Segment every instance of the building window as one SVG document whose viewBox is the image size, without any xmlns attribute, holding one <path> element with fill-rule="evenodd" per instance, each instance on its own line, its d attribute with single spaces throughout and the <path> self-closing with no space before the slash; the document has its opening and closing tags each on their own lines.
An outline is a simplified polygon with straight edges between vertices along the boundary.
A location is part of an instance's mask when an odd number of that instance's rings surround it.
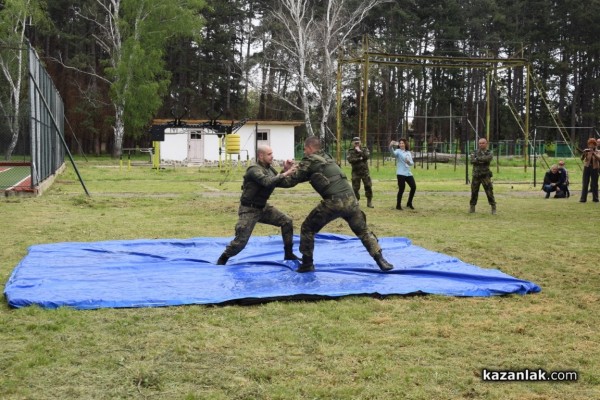
<svg viewBox="0 0 600 400">
<path fill-rule="evenodd" d="M 202 135 L 199 133 L 191 133 L 190 138 L 192 140 L 200 140 L 202 139 Z"/>
<path fill-rule="evenodd" d="M 257 141 L 268 141 L 268 132 L 266 131 L 258 131 L 257 134 Z"/>
</svg>

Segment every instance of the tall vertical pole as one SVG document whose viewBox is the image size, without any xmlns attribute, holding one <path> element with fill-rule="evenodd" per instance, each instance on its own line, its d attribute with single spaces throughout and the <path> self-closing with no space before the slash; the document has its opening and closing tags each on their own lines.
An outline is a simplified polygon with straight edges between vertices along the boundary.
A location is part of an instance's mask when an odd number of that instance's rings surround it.
<svg viewBox="0 0 600 400">
<path fill-rule="evenodd" d="M 525 125 L 524 129 L 525 133 L 525 148 L 529 147 L 528 146 L 529 134 L 529 128 L 530 106 L 530 63 L 525 64 L 526 74 L 526 83 L 525 104 L 526 106 Z M 528 162 L 529 162 L 528 157 L 528 151 L 525 152 L 524 170 L 526 173 Z M 534 148 L 536 143 L 534 138 Z"/>
<path fill-rule="evenodd" d="M 490 138 L 490 130 L 491 110 L 491 80 L 490 76 L 491 72 L 491 68 L 487 70 L 486 79 L 486 139 L 489 144 Z"/>
<path fill-rule="evenodd" d="M 363 108 L 362 123 L 362 130 L 360 134 L 362 143 L 366 146 L 366 140 L 368 121 L 368 94 L 369 84 L 368 80 L 369 74 L 369 61 L 368 42 L 368 38 L 365 34 L 363 37 L 363 50 L 364 64 L 363 87 L 363 95 L 361 100 Z"/>
<path fill-rule="evenodd" d="M 428 122 L 427 118 L 428 112 L 427 102 L 426 100 L 424 110 L 425 108 L 424 133 L 424 139 L 423 146 L 424 148 L 425 146 L 427 154 L 429 152 L 428 143 L 428 128 L 427 124 Z"/>
<path fill-rule="evenodd" d="M 452 153 L 453 133 L 453 123 L 452 108 L 452 104 L 451 102 L 449 106 L 450 112 L 450 117 L 449 126 L 450 130 L 449 141 L 449 148 L 448 153 Z"/>
<path fill-rule="evenodd" d="M 341 87 L 342 73 L 342 62 L 341 57 L 338 59 L 337 78 L 337 87 L 336 100 L 337 104 L 336 111 L 336 119 L 337 117 L 336 126 L 337 145 L 336 154 L 336 160 L 340 165 L 341 161 L 342 132 L 341 102 L 342 103 Z"/>
</svg>

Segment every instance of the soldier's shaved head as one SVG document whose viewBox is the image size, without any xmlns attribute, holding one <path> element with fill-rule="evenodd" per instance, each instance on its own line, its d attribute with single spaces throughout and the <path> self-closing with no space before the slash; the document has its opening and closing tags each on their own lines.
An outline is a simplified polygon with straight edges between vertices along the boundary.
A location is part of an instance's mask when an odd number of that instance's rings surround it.
<svg viewBox="0 0 600 400">
<path fill-rule="evenodd" d="M 257 155 L 262 154 L 266 154 L 270 152 L 271 151 L 271 147 L 267 145 L 262 144 L 257 146 Z"/>
</svg>

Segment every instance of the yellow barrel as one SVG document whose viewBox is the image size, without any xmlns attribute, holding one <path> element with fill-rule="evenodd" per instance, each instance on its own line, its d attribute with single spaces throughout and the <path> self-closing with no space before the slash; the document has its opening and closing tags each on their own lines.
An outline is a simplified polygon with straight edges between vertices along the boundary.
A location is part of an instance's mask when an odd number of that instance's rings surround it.
<svg viewBox="0 0 600 400">
<path fill-rule="evenodd" d="M 240 152 L 240 146 L 241 138 L 239 134 L 228 134 L 230 135 L 226 135 L 226 150 L 227 154 L 239 154 Z"/>
</svg>

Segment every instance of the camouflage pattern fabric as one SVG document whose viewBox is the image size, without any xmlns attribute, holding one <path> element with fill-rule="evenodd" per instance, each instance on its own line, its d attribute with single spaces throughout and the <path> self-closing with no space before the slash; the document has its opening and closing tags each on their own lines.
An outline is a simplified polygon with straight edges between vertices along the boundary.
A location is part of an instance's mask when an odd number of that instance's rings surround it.
<svg viewBox="0 0 600 400">
<path fill-rule="evenodd" d="M 474 206 L 477 204 L 479 191 L 480 186 L 483 185 L 488 201 L 491 206 L 495 206 L 496 204 L 493 191 L 493 184 L 491 178 L 487 176 L 481 178 L 473 176 L 471 183 L 471 194 L 470 205 Z"/>
<path fill-rule="evenodd" d="M 472 173 L 473 177 L 483 177 L 487 175 L 492 176 L 492 173 L 490 169 L 490 164 L 493 159 L 493 153 L 489 150 L 479 150 L 471 155 L 471 163 L 473 166 L 473 171 Z"/>
<path fill-rule="evenodd" d="M 314 189 L 324 198 L 334 195 L 347 194 L 353 193 L 350 184 L 339 166 L 331 156 L 322 150 L 311 155 L 304 156 L 298 165 L 297 171 L 286 179 L 286 183 L 293 185 L 303 182 L 310 181 Z M 318 175 L 326 176 L 327 180 L 323 182 L 326 187 L 319 187 L 322 185 L 313 185 L 313 181 Z"/>
<path fill-rule="evenodd" d="M 353 190 L 357 199 L 360 199 L 360 195 L 361 181 L 364 185 L 366 199 L 372 199 L 372 182 L 370 176 L 368 164 L 368 160 L 370 157 L 370 151 L 366 148 L 362 148 L 361 152 L 356 151 L 353 147 L 347 151 L 347 160 L 351 165 L 352 169 L 351 180 Z"/>
<path fill-rule="evenodd" d="M 471 187 L 471 194 L 470 205 L 475 206 L 477 203 L 479 190 L 481 185 L 483 185 L 488 201 L 491 206 L 495 206 L 496 204 L 493 192 L 492 176 L 492 172 L 490 169 L 490 164 L 493 159 L 493 153 L 489 150 L 479 150 L 471 155 L 471 161 L 473 168 Z"/>
<path fill-rule="evenodd" d="M 276 187 L 291 187 L 290 182 L 281 175 L 271 166 L 259 164 L 249 167 L 244 175 L 242 189 L 241 202 L 249 203 L 263 207 L 265 205 Z"/>
<path fill-rule="evenodd" d="M 257 223 L 261 223 L 281 227 L 281 231 L 285 248 L 286 245 L 291 248 L 293 243 L 293 222 L 291 218 L 271 205 L 267 204 L 263 209 L 248 207 L 240 205 L 238 212 L 239 219 L 235 227 L 235 237 L 228 245 L 223 253 L 228 257 L 233 257 L 244 249 Z"/>
<path fill-rule="evenodd" d="M 359 207 L 358 202 L 354 196 L 350 195 L 343 195 L 338 198 L 334 196 L 332 198 L 324 199 L 312 210 L 303 223 L 301 228 L 300 243 L 300 251 L 304 257 L 313 258 L 315 234 L 319 232 L 325 225 L 337 218 L 343 218 L 348 224 L 353 232 L 360 240 L 371 256 L 375 256 L 381 249 L 375 236 L 367 227 L 366 217 Z"/>
</svg>

